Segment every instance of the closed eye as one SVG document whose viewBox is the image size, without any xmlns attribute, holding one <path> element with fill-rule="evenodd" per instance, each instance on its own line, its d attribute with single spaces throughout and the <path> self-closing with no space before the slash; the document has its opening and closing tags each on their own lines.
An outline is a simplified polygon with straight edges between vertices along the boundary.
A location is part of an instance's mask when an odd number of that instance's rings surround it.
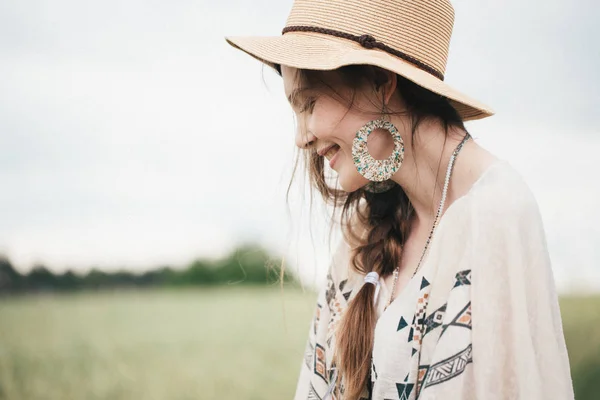
<svg viewBox="0 0 600 400">
<path fill-rule="evenodd" d="M 300 110 L 300 112 L 305 112 L 307 111 L 312 112 L 314 108 L 314 106 L 316 102 L 316 98 L 312 97 L 308 97 Z"/>
</svg>

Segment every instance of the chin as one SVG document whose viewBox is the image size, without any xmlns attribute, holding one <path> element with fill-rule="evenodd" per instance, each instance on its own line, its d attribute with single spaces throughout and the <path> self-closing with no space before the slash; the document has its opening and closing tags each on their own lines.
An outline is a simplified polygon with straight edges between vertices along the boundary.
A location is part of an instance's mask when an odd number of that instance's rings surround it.
<svg viewBox="0 0 600 400">
<path fill-rule="evenodd" d="M 342 169 L 338 174 L 338 182 L 340 187 L 346 192 L 353 192 L 361 188 L 366 185 L 369 181 L 361 175 L 356 171 L 351 171 L 354 173 L 347 173 L 349 172 Z"/>
</svg>

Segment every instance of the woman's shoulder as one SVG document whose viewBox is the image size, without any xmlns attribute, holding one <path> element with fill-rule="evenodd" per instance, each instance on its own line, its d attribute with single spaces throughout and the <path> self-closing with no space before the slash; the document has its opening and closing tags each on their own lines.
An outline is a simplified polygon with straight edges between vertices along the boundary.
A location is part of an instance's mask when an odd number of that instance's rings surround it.
<svg viewBox="0 0 600 400">
<path fill-rule="evenodd" d="M 483 174 L 473 189 L 472 193 L 470 206 L 472 211 L 482 216 L 490 218 L 494 217 L 502 221 L 530 216 L 537 216 L 539 213 L 539 208 L 537 200 L 529 185 L 523 175 L 510 163 L 506 160 L 502 159 L 497 159 Z"/>
<path fill-rule="evenodd" d="M 465 218 L 463 225 L 468 244 L 478 249 L 479 254 L 489 253 L 509 257 L 510 252 L 520 253 L 536 251 L 546 251 L 545 229 L 539 206 L 535 196 L 522 174 L 507 161 L 501 160 L 490 168 L 482 178 L 462 210 L 460 218 Z M 503 246 L 507 246 L 504 252 L 498 250 Z"/>
</svg>

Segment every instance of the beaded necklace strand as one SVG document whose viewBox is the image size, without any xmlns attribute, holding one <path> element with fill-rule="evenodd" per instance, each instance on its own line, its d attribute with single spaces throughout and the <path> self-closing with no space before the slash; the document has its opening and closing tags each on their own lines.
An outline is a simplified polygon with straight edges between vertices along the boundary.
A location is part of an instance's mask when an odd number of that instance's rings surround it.
<svg viewBox="0 0 600 400">
<path fill-rule="evenodd" d="M 454 165 L 457 156 L 466 141 L 472 136 L 467 132 L 465 136 L 455 149 L 448 164 L 441 200 L 434 221 L 433 225 L 418 264 L 413 273 L 411 278 L 415 276 L 421 265 L 427 250 L 432 238 L 440 216 L 442 212 L 446 198 L 450 178 Z M 393 272 L 394 276 L 392 288 L 389 298 L 384 310 L 390 305 L 393 300 L 394 293 L 399 273 L 399 266 L 397 266 Z"/>
</svg>

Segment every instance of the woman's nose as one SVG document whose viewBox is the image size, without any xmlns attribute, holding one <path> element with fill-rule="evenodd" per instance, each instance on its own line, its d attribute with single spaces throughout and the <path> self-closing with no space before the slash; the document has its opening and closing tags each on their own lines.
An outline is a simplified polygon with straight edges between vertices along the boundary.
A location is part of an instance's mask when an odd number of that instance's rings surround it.
<svg viewBox="0 0 600 400">
<path fill-rule="evenodd" d="M 313 144 L 316 139 L 316 137 L 310 132 L 308 132 L 303 129 L 298 129 L 296 135 L 296 144 L 299 148 L 304 149 L 309 147 Z"/>
</svg>

